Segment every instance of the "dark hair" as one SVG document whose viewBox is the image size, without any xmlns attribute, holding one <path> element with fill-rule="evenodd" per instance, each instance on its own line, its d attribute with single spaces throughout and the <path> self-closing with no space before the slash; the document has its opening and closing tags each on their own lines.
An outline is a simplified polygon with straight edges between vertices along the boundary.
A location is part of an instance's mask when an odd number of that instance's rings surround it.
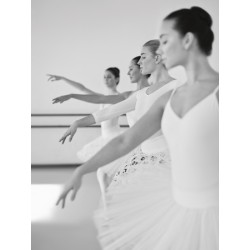
<svg viewBox="0 0 250 250">
<path fill-rule="evenodd" d="M 138 63 L 141 57 L 142 56 L 138 56 L 134 57 L 131 61 L 133 61 L 139 68 L 140 65 Z"/>
<path fill-rule="evenodd" d="M 120 70 L 116 67 L 110 67 L 105 70 L 111 72 L 114 76 L 116 78 L 120 78 Z M 119 80 L 118 79 L 117 86 L 119 84 Z"/>
<path fill-rule="evenodd" d="M 139 68 L 140 66 L 138 63 L 141 57 L 142 56 L 136 56 L 138 57 L 134 57 L 131 61 L 135 63 Z M 151 74 L 148 74 L 144 76 L 148 77 L 146 78 L 149 78 Z"/>
<path fill-rule="evenodd" d="M 198 41 L 199 46 L 202 52 L 203 52 L 207 55 L 210 55 L 212 50 L 212 44 L 214 39 L 214 35 L 212 30 L 211 29 L 212 23 L 212 19 L 210 15 L 203 9 L 199 7 L 192 7 L 189 9 L 181 9 L 173 12 L 168 15 L 163 21 L 173 19 L 176 21 L 175 25 L 175 29 L 177 30 L 184 36 L 186 33 L 191 32 L 195 35 Z"/>
<path fill-rule="evenodd" d="M 156 39 L 152 40 L 151 40 L 147 42 L 142 46 L 144 47 L 148 47 L 151 53 L 155 55 L 156 55 L 156 52 L 160 45 L 160 41 Z"/>
</svg>

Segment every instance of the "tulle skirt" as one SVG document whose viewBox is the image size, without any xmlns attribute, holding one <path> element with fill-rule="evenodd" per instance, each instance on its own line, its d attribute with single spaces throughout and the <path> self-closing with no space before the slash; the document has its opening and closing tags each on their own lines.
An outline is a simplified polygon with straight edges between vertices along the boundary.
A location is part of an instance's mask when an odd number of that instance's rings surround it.
<svg viewBox="0 0 250 250">
<path fill-rule="evenodd" d="M 97 178 L 100 185 L 103 196 L 104 201 L 105 199 L 105 192 L 108 187 L 111 183 L 112 181 L 117 180 L 117 175 L 118 177 L 120 173 L 120 169 L 124 169 L 128 164 L 128 162 L 135 156 L 142 152 L 141 151 L 140 147 L 139 147 L 132 151 L 128 154 L 103 167 L 99 168 L 97 171 Z"/>
<path fill-rule="evenodd" d="M 101 136 L 95 139 L 89 143 L 83 146 L 83 148 L 77 152 L 77 155 L 79 159 L 83 162 L 85 162 L 89 160 L 92 157 L 102 148 L 110 141 L 122 133 L 122 131 L 118 131 L 118 132 L 110 134 L 109 136 Z"/>
<path fill-rule="evenodd" d="M 218 206 L 211 206 L 199 208 L 194 208 L 186 207 L 177 203 L 173 196 L 171 178 L 171 170 L 165 163 L 165 167 L 157 162 L 154 166 L 146 163 L 146 167 L 139 166 L 136 171 L 127 178 L 127 185 L 121 184 L 111 184 L 106 193 L 106 210 L 101 208 L 95 212 L 95 220 L 99 233 L 99 240 L 104 250 L 167 250 L 218 250 Z"/>
<path fill-rule="evenodd" d="M 86 145 L 84 145 L 82 149 L 77 152 L 77 156 L 82 162 L 86 162 L 105 146 L 108 143 L 113 139 L 118 136 L 124 132 L 119 128 L 116 128 L 108 130 L 107 129 L 102 131 L 102 136 L 99 137 L 92 141 Z M 117 171 L 117 170 L 124 161 L 125 157 L 122 157 L 102 167 L 97 170 L 97 179 L 99 183 L 101 193 L 103 202 L 105 203 L 105 198 L 104 194 L 107 187 L 110 183 L 114 175 Z"/>
</svg>

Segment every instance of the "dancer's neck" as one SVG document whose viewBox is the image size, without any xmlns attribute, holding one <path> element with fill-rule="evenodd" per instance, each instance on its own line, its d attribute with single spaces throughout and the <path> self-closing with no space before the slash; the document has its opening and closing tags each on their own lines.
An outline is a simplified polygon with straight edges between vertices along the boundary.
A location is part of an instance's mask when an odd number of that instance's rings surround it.
<svg viewBox="0 0 250 250">
<path fill-rule="evenodd" d="M 116 87 L 112 88 L 107 88 L 105 92 L 107 93 L 105 94 L 111 95 L 118 94 L 119 93 L 116 88 Z"/>
<path fill-rule="evenodd" d="M 161 63 L 159 64 L 158 64 L 155 71 L 151 74 L 150 79 L 150 84 L 153 85 L 157 84 L 161 84 L 165 83 L 165 84 L 169 83 L 169 82 L 174 80 L 175 79 L 171 77 L 168 72 L 164 65 Z"/>
<path fill-rule="evenodd" d="M 188 85 L 192 85 L 197 83 L 206 82 L 210 80 L 215 80 L 219 78 L 219 74 L 211 67 L 206 56 L 202 54 L 190 54 L 189 59 L 185 65 L 182 65 L 185 67 L 187 76 L 187 83 Z"/>
<path fill-rule="evenodd" d="M 146 76 L 142 76 L 137 83 L 137 89 L 135 90 L 139 90 L 149 86 L 148 79 Z"/>
</svg>

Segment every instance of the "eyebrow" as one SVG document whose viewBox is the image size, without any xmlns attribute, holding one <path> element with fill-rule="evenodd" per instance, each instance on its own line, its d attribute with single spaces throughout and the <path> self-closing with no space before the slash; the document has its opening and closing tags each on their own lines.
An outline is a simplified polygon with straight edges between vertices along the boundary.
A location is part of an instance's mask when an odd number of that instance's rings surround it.
<svg viewBox="0 0 250 250">
<path fill-rule="evenodd" d="M 141 53 L 141 55 L 144 55 L 146 53 Z"/>
</svg>

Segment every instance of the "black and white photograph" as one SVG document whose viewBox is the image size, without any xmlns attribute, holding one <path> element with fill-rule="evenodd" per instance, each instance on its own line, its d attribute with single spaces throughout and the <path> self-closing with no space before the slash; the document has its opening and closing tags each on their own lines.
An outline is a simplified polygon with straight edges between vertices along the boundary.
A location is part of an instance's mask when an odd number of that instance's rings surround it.
<svg viewBox="0 0 250 250">
<path fill-rule="evenodd" d="M 31 0 L 31 225 L 31 250 L 219 250 L 219 25 L 219 0 L 39 0 Z"/>
</svg>

